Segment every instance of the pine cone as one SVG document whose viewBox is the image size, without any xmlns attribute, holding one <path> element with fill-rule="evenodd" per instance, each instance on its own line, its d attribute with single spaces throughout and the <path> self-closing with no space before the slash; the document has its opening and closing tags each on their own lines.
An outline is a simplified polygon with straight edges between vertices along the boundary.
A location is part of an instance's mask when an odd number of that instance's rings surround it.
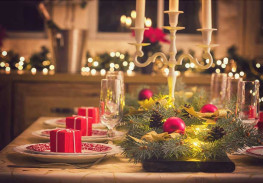
<svg viewBox="0 0 263 183">
<path fill-rule="evenodd" d="M 215 126 L 214 128 L 213 126 L 210 132 L 208 132 L 208 136 L 206 138 L 207 141 L 213 142 L 213 141 L 221 139 L 225 134 L 226 136 L 226 133 L 223 128 L 222 128 L 219 126 Z"/>
<path fill-rule="evenodd" d="M 163 125 L 163 121 L 162 123 L 163 119 L 163 116 L 159 111 L 155 110 L 153 110 L 153 112 L 150 118 L 150 128 L 161 128 Z"/>
</svg>

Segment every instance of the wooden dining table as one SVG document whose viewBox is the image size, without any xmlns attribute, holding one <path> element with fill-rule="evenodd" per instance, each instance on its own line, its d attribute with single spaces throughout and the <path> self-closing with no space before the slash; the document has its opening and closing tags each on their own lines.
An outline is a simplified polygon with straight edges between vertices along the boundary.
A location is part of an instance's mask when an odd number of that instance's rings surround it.
<svg viewBox="0 0 263 183">
<path fill-rule="evenodd" d="M 235 163 L 236 167 L 235 171 L 232 173 L 204 173 L 200 172 L 196 173 L 190 172 L 171 173 L 167 172 L 145 172 L 140 163 L 136 164 L 131 162 L 121 154 L 118 154 L 112 157 L 105 158 L 102 161 L 87 168 L 76 168 L 75 166 L 55 167 L 50 163 L 50 167 L 41 167 L 42 163 L 14 151 L 14 147 L 21 145 L 28 144 L 46 142 L 34 136 L 31 133 L 37 130 L 48 128 L 50 128 L 42 123 L 46 120 L 51 119 L 50 117 L 41 117 L 30 126 L 0 152 L 0 182 L 6 183 L 11 182 L 23 182 L 30 183 L 30 182 L 69 183 L 87 182 L 92 183 L 117 183 L 121 182 L 126 183 L 145 183 L 149 182 L 152 183 L 163 182 L 167 183 L 171 182 L 175 183 L 184 182 L 190 183 L 217 182 L 226 182 L 263 183 L 263 160 L 254 158 L 244 155 L 229 155 L 229 158 Z"/>
</svg>

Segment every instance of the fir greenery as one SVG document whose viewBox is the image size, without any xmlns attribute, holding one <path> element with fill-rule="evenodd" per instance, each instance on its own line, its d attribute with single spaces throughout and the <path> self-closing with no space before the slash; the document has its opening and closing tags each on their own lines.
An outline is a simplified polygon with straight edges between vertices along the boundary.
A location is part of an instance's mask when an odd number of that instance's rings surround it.
<svg viewBox="0 0 263 183">
<path fill-rule="evenodd" d="M 136 163 L 146 160 L 159 160 L 163 159 L 168 160 L 188 160 L 195 159 L 203 161 L 207 160 L 224 158 L 226 153 L 230 153 L 246 146 L 258 145 L 261 138 L 256 129 L 251 125 L 246 125 L 241 122 L 233 112 L 228 112 L 226 117 L 216 119 L 216 124 L 204 124 L 205 120 L 196 117 L 191 115 L 186 115 L 187 111 L 183 111 L 184 105 L 194 107 L 195 111 L 200 111 L 200 109 L 207 101 L 207 96 L 205 91 L 192 91 L 192 95 L 187 97 L 185 96 L 185 91 L 181 95 L 177 94 L 173 105 L 163 102 L 164 96 L 162 95 L 153 98 L 154 102 L 152 106 L 148 108 L 143 108 L 137 105 L 133 106 L 137 112 L 126 115 L 122 124 L 127 130 L 127 136 L 121 145 L 124 150 L 124 155 Z M 152 131 L 159 133 L 157 134 L 163 133 L 163 127 L 159 123 L 161 122 L 165 122 L 167 118 L 176 116 L 179 117 L 186 123 L 186 129 L 185 133 L 169 139 L 168 140 L 148 141 L 142 140 L 142 136 Z M 151 125 L 153 117 L 153 114 L 158 116 L 158 121 L 158 125 Z M 134 140 L 134 138 L 138 139 L 140 140 Z"/>
</svg>

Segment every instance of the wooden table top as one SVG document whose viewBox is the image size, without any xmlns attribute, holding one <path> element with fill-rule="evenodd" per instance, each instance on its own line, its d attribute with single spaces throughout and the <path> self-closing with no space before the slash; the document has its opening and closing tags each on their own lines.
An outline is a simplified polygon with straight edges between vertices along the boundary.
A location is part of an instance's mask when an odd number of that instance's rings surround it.
<svg viewBox="0 0 263 183">
<path fill-rule="evenodd" d="M 43 124 L 43 121 L 51 118 L 45 117 L 41 117 L 0 152 L 0 182 L 69 182 L 122 182 L 137 182 L 135 183 L 144 182 L 144 183 L 149 182 L 153 183 L 158 182 L 202 182 L 254 182 L 263 182 L 263 160 L 257 159 L 242 155 L 229 155 L 230 159 L 236 163 L 236 170 L 232 173 L 155 173 L 144 172 L 140 164 L 133 164 L 121 155 L 118 155 L 104 160 L 88 169 L 69 169 L 47 168 L 11 168 L 7 165 L 38 165 L 38 162 L 13 151 L 14 147 L 19 145 L 44 142 L 36 137 L 32 136 L 31 132 L 49 127 Z"/>
</svg>

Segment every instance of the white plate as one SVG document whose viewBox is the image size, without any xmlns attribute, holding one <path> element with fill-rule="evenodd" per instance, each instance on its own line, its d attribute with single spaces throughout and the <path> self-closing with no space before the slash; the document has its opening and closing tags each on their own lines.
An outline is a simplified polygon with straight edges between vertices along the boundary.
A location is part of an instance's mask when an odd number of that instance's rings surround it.
<svg viewBox="0 0 263 183">
<path fill-rule="evenodd" d="M 66 119 L 65 117 L 63 118 L 57 118 L 46 120 L 45 119 L 44 124 L 54 128 L 58 127 L 59 128 L 65 128 L 66 126 Z M 104 129 L 107 127 L 101 123 L 96 123 L 91 126 L 95 129 Z"/>
<path fill-rule="evenodd" d="M 245 154 L 249 156 L 261 159 L 263 159 L 263 146 L 254 146 L 250 148 L 249 148 L 244 151 Z"/>
<path fill-rule="evenodd" d="M 86 136 L 82 136 L 82 141 L 85 142 L 103 142 L 111 140 L 118 140 L 124 137 L 125 133 L 123 132 L 118 131 L 114 131 L 115 133 L 115 137 L 109 137 L 106 135 L 100 135 Z M 32 132 L 32 136 L 33 135 L 40 138 L 44 140 L 48 140 L 50 139 L 50 135 L 48 134 L 43 134 L 43 132 L 48 132 L 55 129 L 42 129 L 44 130 L 40 130 Z M 95 129 L 92 131 L 105 132 L 107 131 L 105 130 L 99 129 Z"/>
<path fill-rule="evenodd" d="M 33 145 L 38 145 L 36 144 L 26 144 L 28 145 L 23 145 L 15 147 L 14 151 L 23 155 L 31 157 L 35 159 L 43 162 L 56 163 L 82 163 L 93 162 L 102 157 L 106 155 L 108 157 L 122 152 L 121 148 L 117 146 L 108 144 L 100 144 L 102 145 L 110 147 L 112 149 L 105 152 L 87 152 L 85 151 L 81 153 L 57 153 L 48 151 L 42 152 L 44 153 L 34 151 L 32 150 L 28 150 L 27 147 Z M 94 144 L 99 144 L 97 143 L 91 143 Z"/>
</svg>

